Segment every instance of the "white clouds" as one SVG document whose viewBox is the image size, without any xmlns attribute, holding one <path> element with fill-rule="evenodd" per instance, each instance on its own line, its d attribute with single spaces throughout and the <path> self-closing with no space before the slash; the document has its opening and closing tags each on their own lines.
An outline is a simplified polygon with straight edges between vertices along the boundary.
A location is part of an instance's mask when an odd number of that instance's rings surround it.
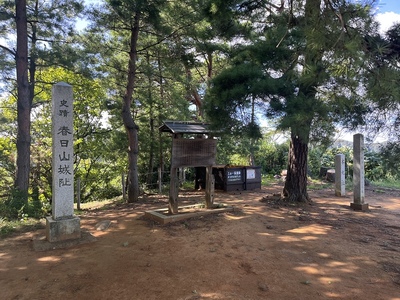
<svg viewBox="0 0 400 300">
<path fill-rule="evenodd" d="M 386 12 L 384 13 L 380 13 L 376 14 L 376 20 L 379 22 L 380 26 L 380 30 L 379 30 L 382 34 L 386 32 L 394 23 L 400 23 L 400 14 L 399 14 L 392 12 Z"/>
</svg>

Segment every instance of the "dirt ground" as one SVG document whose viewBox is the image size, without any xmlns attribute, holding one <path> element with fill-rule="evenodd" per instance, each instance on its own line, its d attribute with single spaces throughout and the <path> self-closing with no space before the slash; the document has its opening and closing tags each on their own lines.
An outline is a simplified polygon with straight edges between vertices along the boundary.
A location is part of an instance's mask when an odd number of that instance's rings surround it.
<svg viewBox="0 0 400 300">
<path fill-rule="evenodd" d="M 44 229 L 15 235 L 0 241 L 0 299 L 191 299 L 371 299 L 400 300 L 400 191 L 366 187 L 366 201 L 371 209 L 367 212 L 356 212 L 349 209 L 349 204 L 352 200 L 351 192 L 345 197 L 335 197 L 333 189 L 326 189 L 309 192 L 314 204 L 300 207 L 279 205 L 267 197 L 281 191 L 281 186 L 277 184 L 254 191 L 230 193 L 217 192 L 215 202 L 222 202 L 235 206 L 235 211 L 192 219 L 162 226 L 143 218 L 143 211 L 167 206 L 167 198 L 156 195 L 149 196 L 141 203 L 112 205 L 105 209 L 91 210 L 81 215 L 81 228 L 96 237 L 97 241 L 64 249 L 36 251 L 32 248 L 35 241 L 44 237 Z M 184 204 L 202 201 L 204 194 L 197 191 L 180 193 L 180 202 Z M 104 230 L 97 230 L 96 224 L 111 221 L 110 226 Z"/>
</svg>

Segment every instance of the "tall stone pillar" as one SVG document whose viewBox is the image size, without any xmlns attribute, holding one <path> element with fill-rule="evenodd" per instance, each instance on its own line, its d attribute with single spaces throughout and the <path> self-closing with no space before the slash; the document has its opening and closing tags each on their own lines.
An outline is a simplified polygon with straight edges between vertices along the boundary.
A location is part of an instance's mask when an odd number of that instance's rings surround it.
<svg viewBox="0 0 400 300">
<path fill-rule="evenodd" d="M 349 206 L 355 210 L 368 210 L 368 205 L 365 201 L 365 186 L 364 155 L 364 136 L 361 134 L 355 134 L 353 137 L 353 198 L 353 202 Z"/>
<path fill-rule="evenodd" d="M 345 196 L 345 155 L 343 154 L 337 154 L 335 157 L 335 195 L 338 196 Z"/>
<path fill-rule="evenodd" d="M 47 218 L 46 223 L 46 237 L 49 242 L 56 242 L 66 240 L 81 238 L 80 219 L 74 215 L 74 202 L 73 143 L 73 97 L 72 86 L 62 82 L 54 85 L 52 91 L 52 216 Z"/>
</svg>

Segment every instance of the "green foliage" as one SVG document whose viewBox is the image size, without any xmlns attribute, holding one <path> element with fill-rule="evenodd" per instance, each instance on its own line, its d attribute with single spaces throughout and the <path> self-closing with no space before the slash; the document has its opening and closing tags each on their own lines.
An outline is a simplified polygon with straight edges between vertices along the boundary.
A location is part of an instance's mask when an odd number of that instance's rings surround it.
<svg viewBox="0 0 400 300">
<path fill-rule="evenodd" d="M 400 179 L 400 147 L 398 143 L 396 142 L 390 142 L 381 148 L 382 166 L 384 169 L 388 179 Z"/>
<path fill-rule="evenodd" d="M 38 78 L 41 82 L 52 83 L 63 81 L 72 85 L 74 93 L 74 168 L 75 178 L 81 178 L 81 202 L 98 199 L 107 196 L 114 197 L 120 191 L 115 184 L 116 179 L 120 182 L 120 175 L 123 169 L 116 158 L 115 146 L 111 129 L 104 116 L 106 111 L 105 102 L 105 91 L 98 80 L 94 80 L 73 73 L 61 68 L 51 68 L 46 72 L 42 72 Z M 36 166 L 33 170 L 39 172 L 36 176 L 39 190 L 45 194 L 47 198 L 51 198 L 51 129 L 48 125 L 51 118 L 51 108 L 50 104 L 51 94 L 51 84 L 40 84 L 35 101 L 38 107 L 33 110 L 36 118 L 32 124 L 32 160 Z M 35 185 L 35 179 L 31 182 Z"/>
<path fill-rule="evenodd" d="M 255 161 L 257 166 L 261 166 L 262 174 L 280 175 L 282 170 L 287 170 L 287 162 L 289 147 L 289 142 L 282 143 L 278 143 L 273 141 L 271 137 L 266 133 L 261 141 L 258 149 L 255 154 Z"/>
<path fill-rule="evenodd" d="M 77 36 L 75 32 L 75 22 L 80 15 L 83 9 L 83 5 L 82 1 L 68 0 L 44 1 L 27 0 L 27 17 L 28 21 L 27 26 L 29 41 L 30 79 L 30 83 L 33 88 L 36 79 L 35 73 L 46 68 L 48 66 L 55 66 L 60 65 L 74 68 L 74 62 L 78 61 L 80 52 L 78 48 L 74 47 Z M 15 77 L 15 60 L 16 38 L 6 38 L 8 42 L 0 47 L 0 66 L 3 71 L 1 76 L 5 85 L 1 85 L 0 88 L 10 92 L 14 87 L 14 81 L 10 79 Z M 15 1 L 0 0 L 0 11 L 1 15 L 0 24 L 0 36 L 5 37 L 16 36 L 15 9 Z"/>
<path fill-rule="evenodd" d="M 303 12 L 299 11 L 299 21 L 289 30 L 286 20 L 294 17 L 283 13 L 269 16 L 274 25 L 264 24 L 262 35 L 252 38 L 245 46 L 237 46 L 232 52 L 233 64 L 214 78 L 212 88 L 208 91 L 206 111 L 213 122 L 223 128 L 231 130 L 246 124 L 244 117 L 249 114 L 250 103 L 254 98 L 260 106 L 265 101 L 266 115 L 279 119 L 279 128 L 289 129 L 296 135 L 301 135 L 307 142 L 312 121 L 317 120 L 315 128 L 319 128 L 322 120 L 329 123 L 325 127 L 331 131 L 332 127 L 327 127 L 335 120 L 343 122 L 362 97 L 353 89 L 361 84 L 357 74 L 362 62 L 358 57 L 362 41 L 362 32 L 371 30 L 370 16 L 363 11 L 354 7 L 343 5 L 341 13 L 351 22 L 351 18 L 363 18 L 363 26 L 351 32 L 351 37 L 341 33 L 341 27 L 337 23 L 335 13 L 332 8 L 326 7 L 320 12 L 323 18 L 319 19 L 318 11 L 316 19 L 301 21 Z M 334 69 L 346 65 L 346 70 Z M 363 109 L 358 109 L 357 114 L 363 113 Z M 322 23 L 318 27 L 313 21 Z M 346 105 L 343 99 L 348 100 Z M 352 10 L 354 15 L 349 14 Z M 302 1 L 307 3 L 312 1 Z"/>
<path fill-rule="evenodd" d="M 239 154 L 235 154 L 231 155 L 229 160 L 228 163 L 229 165 L 238 166 L 245 166 L 249 164 L 248 158 L 246 157 L 244 157 Z"/>
<path fill-rule="evenodd" d="M 7 198 L 0 198 L 0 218 L 11 220 L 17 219 L 22 221 L 26 220 L 30 217 L 36 218 L 40 218 L 46 216 L 51 210 L 51 206 L 49 201 L 42 196 L 39 201 L 34 201 L 36 200 L 28 196 L 23 192 L 16 189 L 13 189 Z M 26 204 L 25 199 L 28 198 L 28 202 Z"/>
<path fill-rule="evenodd" d="M 261 182 L 262 186 L 268 186 L 273 184 L 276 183 L 276 180 L 272 174 L 263 174 L 261 178 Z"/>
<path fill-rule="evenodd" d="M 275 132 L 265 132 L 262 138 L 252 142 L 251 139 L 243 137 L 239 139 L 233 136 L 225 136 L 220 140 L 218 141 L 217 148 L 217 164 L 221 164 L 226 165 L 226 164 L 244 166 L 249 165 L 251 156 L 254 158 L 254 165 L 261 167 L 262 174 L 267 175 L 275 175 L 280 173 L 287 168 L 287 161 L 289 146 L 288 142 L 279 143 L 274 140 L 274 136 Z"/>
<path fill-rule="evenodd" d="M 367 149 L 364 152 L 364 163 L 365 177 L 370 180 L 375 182 L 386 181 L 397 181 L 400 177 L 399 171 L 398 155 L 399 153 L 397 144 L 393 143 L 389 143 L 377 152 Z M 318 176 L 320 168 L 322 167 L 335 168 L 335 156 L 338 154 L 345 154 L 346 177 L 351 178 L 353 173 L 353 149 L 345 146 L 346 147 L 330 147 L 326 148 L 316 147 L 310 150 L 309 155 L 309 171 L 314 176 Z"/>
<path fill-rule="evenodd" d="M 13 138 L 9 136 L 5 136 L 3 132 L 0 136 L 0 188 L 1 192 L 0 193 L 4 193 L 8 191 L 11 185 L 13 185 L 13 181 L 15 172 L 15 158 L 16 146 Z M 4 111 L 0 110 L 0 115 Z"/>
<path fill-rule="evenodd" d="M 382 164 L 382 157 L 380 153 L 377 153 L 373 151 L 365 151 L 364 156 L 365 173 L 365 177 L 370 180 L 374 181 L 385 178 L 388 174 L 387 175 L 385 171 Z"/>
<path fill-rule="evenodd" d="M 16 122 L 15 97 L 1 97 L 0 100 L 0 192 L 0 198 L 6 197 L 10 192 L 13 185 L 16 169 L 16 138 L 17 132 L 15 124 Z"/>
<path fill-rule="evenodd" d="M 113 130 L 111 143 L 116 160 L 124 173 L 127 165 L 126 151 L 128 140 L 122 126 L 121 115 L 122 100 L 125 94 L 128 70 L 130 35 L 136 13 L 140 12 L 141 25 L 135 52 L 138 58 L 135 62 L 134 92 L 132 102 L 132 113 L 135 124 L 139 127 L 138 138 L 140 149 L 138 155 L 137 168 L 140 184 L 143 191 L 156 188 L 158 168 L 161 167 L 163 171 L 169 167 L 171 139 L 168 135 L 159 133 L 158 129 L 164 120 L 191 120 L 193 114 L 189 109 L 190 101 L 193 101 L 193 94 L 205 86 L 208 71 L 203 58 L 212 59 L 208 52 L 216 50 L 207 33 L 207 24 L 199 17 L 198 2 L 166 1 L 107 1 L 104 5 L 91 9 L 90 16 L 94 22 L 86 36 L 89 48 L 104 62 L 93 67 L 106 76 L 104 84 L 108 91 L 109 115 Z M 218 61 L 213 59 L 213 65 L 218 67 Z"/>
<path fill-rule="evenodd" d="M 263 115 L 276 120 L 278 129 L 290 131 L 291 143 L 288 165 L 288 174 L 284 189 L 285 198 L 295 201 L 309 200 L 307 192 L 308 145 L 310 141 L 318 141 L 322 144 L 328 144 L 335 125 L 356 126 L 364 123 L 363 115 L 370 110 L 364 92 L 367 87 L 363 74 L 369 71 L 369 65 L 365 62 L 370 56 L 363 52 L 366 35 L 377 31 L 369 10 L 357 5 L 343 1 L 334 6 L 326 1 L 314 0 L 297 1 L 295 5 L 280 8 L 266 9 L 255 2 L 256 10 L 265 14 L 258 14 L 245 8 L 243 2 L 231 0 L 231 5 L 224 8 L 238 21 L 243 22 L 242 16 L 246 15 L 252 22 L 247 24 L 252 32 L 248 37 L 240 31 L 236 32 L 239 45 L 232 47 L 230 53 L 231 64 L 213 79 L 210 88 L 207 92 L 205 110 L 212 123 L 222 131 L 240 135 L 242 128 L 253 122 L 254 106 L 260 107 Z M 211 1 L 215 6 L 211 13 L 218 13 L 224 11 L 223 4 L 219 1 Z M 316 168 L 318 161 L 314 161 L 311 168 Z"/>
<path fill-rule="evenodd" d="M 18 232 L 24 232 L 31 231 L 44 228 L 44 224 L 36 219 L 32 218 L 26 218 L 22 220 L 14 219 L 16 220 L 9 220 L 5 218 L 0 217 L 0 238 L 4 238 L 11 235 L 12 234 Z"/>
<path fill-rule="evenodd" d="M 0 216 L 12 219 L 15 219 L 21 217 L 28 209 L 28 207 L 25 207 L 25 200 L 27 196 L 22 192 L 14 189 L 5 201 L 0 202 Z"/>
<path fill-rule="evenodd" d="M 32 140 L 31 151 L 31 168 L 29 198 L 28 205 L 22 208 L 21 214 L 27 214 L 31 217 L 40 217 L 51 211 L 50 200 L 52 196 L 51 135 L 51 90 L 52 84 L 62 81 L 72 84 L 74 92 L 74 134 L 75 138 L 74 147 L 74 168 L 75 178 L 81 178 L 81 198 L 83 202 L 101 198 L 113 197 L 121 193 L 120 177 L 123 170 L 123 161 L 118 157 L 118 152 L 123 154 L 122 148 L 115 152 L 118 139 L 113 134 L 104 116 L 106 109 L 103 105 L 105 97 L 105 92 L 99 81 L 89 79 L 61 68 L 50 68 L 46 71 L 41 72 L 37 78 L 40 83 L 37 87 L 32 112 L 33 117 L 31 133 Z M 0 184 L 2 188 L 2 215 L 16 218 L 21 207 L 18 199 L 8 187 L 12 185 L 15 169 L 15 141 L 14 124 L 16 116 L 13 108 L 15 104 L 15 98 L 2 99 L 3 108 L 0 112 L 0 117 L 7 119 L 7 123 L 2 123 L 0 141 L 1 156 L 0 171 Z"/>
<path fill-rule="evenodd" d="M 332 187 L 332 183 L 320 180 L 321 179 L 309 179 L 308 185 L 308 189 L 313 190 L 319 190 L 329 188 L 327 187 Z"/>
<path fill-rule="evenodd" d="M 329 147 L 327 148 L 319 146 L 321 147 L 313 147 L 309 152 L 309 173 L 314 177 L 319 176 L 321 166 L 322 167 L 335 168 L 335 156 L 338 154 L 345 154 L 346 173 L 346 177 L 352 175 L 352 168 L 353 152 L 352 148 L 346 147 L 347 146 L 341 147 Z"/>
<path fill-rule="evenodd" d="M 211 120 L 215 127 L 223 128 L 218 146 L 217 164 L 248 165 L 250 161 L 261 167 L 264 174 L 278 174 L 287 167 L 289 143 L 277 143 L 270 134 L 262 133 L 258 118 L 273 118 L 280 129 L 287 130 L 310 144 L 308 167 L 312 175 L 318 174 L 321 166 L 333 167 L 334 154 L 344 152 L 350 176 L 352 159 L 351 149 L 329 149 L 334 125 L 341 124 L 352 127 L 362 124 L 373 124 L 377 129 L 385 125 L 385 120 L 370 122 L 375 115 L 366 120 L 365 115 L 377 109 L 384 109 L 391 124 L 399 125 L 398 111 L 399 81 L 398 63 L 399 51 L 399 26 L 391 28 L 386 38 L 378 36 L 368 8 L 341 0 L 332 8 L 323 1 L 293 1 L 292 6 L 279 9 L 274 5 L 268 7 L 261 1 L 221 0 L 198 1 L 143 1 L 111 0 L 87 9 L 92 28 L 79 36 L 74 33 L 74 21 L 83 8 L 81 2 L 57 0 L 43 3 L 36 8 L 35 1 L 28 1 L 29 24 L 31 68 L 32 83 L 37 83 L 34 93 L 32 116 L 31 181 L 28 204 L 23 207 L 17 194 L 11 188 L 15 173 L 16 133 L 16 100 L 10 95 L 0 101 L 0 216 L 19 218 L 44 215 L 50 211 L 51 187 L 51 142 L 50 113 L 51 85 L 62 80 L 73 85 L 75 102 L 75 177 L 81 179 L 81 198 L 84 202 L 121 195 L 121 174 L 126 172 L 127 160 L 126 150 L 128 142 L 120 115 L 127 77 L 131 29 L 136 11 L 142 13 L 141 29 L 137 50 L 135 87 L 131 110 L 139 130 L 140 148 L 137 165 L 142 190 L 155 190 L 160 166 L 165 176 L 163 181 L 168 181 L 171 137 L 157 131 L 163 120 Z M 379 153 L 365 152 L 366 177 L 375 180 L 399 178 L 399 151 L 394 143 Z M 13 83 L 14 49 L 11 38 L 8 44 L 0 49 L 0 66 L 6 83 Z M 14 33 L 14 1 L 1 1 L 0 34 L 7 36 Z M 323 3 L 318 9 L 304 11 L 316 3 Z M 69 70 L 53 67 L 49 65 L 67 65 Z M 11 94 L 13 85 L 2 84 Z M 201 114 L 204 107 L 207 116 Z"/>
<path fill-rule="evenodd" d="M 398 179 L 390 178 L 390 175 L 389 178 L 376 180 L 377 181 L 373 181 L 374 186 L 385 188 L 398 189 L 400 190 L 400 180 Z"/>
</svg>

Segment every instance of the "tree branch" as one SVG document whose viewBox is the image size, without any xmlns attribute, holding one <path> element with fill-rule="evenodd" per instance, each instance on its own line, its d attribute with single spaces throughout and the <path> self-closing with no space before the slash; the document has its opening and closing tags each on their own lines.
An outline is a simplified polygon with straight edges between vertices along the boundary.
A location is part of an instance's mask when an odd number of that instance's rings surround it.
<svg viewBox="0 0 400 300">
<path fill-rule="evenodd" d="M 15 50 L 11 50 L 11 49 L 5 46 L 1 45 L 0 44 L 0 48 L 4 50 L 9 53 L 15 57 L 16 54 Z"/>
</svg>

